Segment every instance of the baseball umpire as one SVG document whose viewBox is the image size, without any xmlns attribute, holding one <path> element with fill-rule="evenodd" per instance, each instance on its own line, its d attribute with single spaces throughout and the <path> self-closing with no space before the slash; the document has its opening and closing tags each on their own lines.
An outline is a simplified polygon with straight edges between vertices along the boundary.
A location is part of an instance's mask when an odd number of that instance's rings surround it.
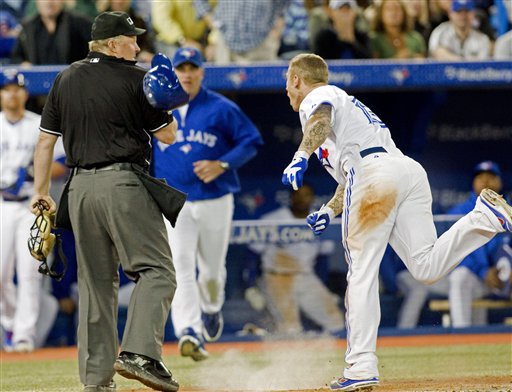
<svg viewBox="0 0 512 392">
<path fill-rule="evenodd" d="M 62 135 L 66 154 L 66 165 L 72 168 L 72 177 L 68 180 L 67 193 L 70 222 L 76 238 L 79 294 L 78 352 L 80 380 L 85 386 L 84 391 L 116 391 L 116 386 L 112 379 L 116 371 L 125 377 L 135 379 L 156 390 L 177 392 L 178 384 L 161 360 L 164 329 L 176 286 L 175 274 L 162 213 L 135 170 L 148 169 L 151 152 L 151 134 L 164 143 L 173 143 L 177 125 L 171 115 L 150 105 L 142 86 L 146 71 L 136 66 L 135 57 L 140 50 L 135 40 L 146 30 L 137 28 L 125 12 L 104 12 L 96 17 L 92 30 L 88 56 L 64 69 L 56 78 L 43 111 L 39 139 L 35 154 L 35 195 L 32 200 L 32 207 L 39 201 L 47 201 L 51 211 L 55 211 L 55 203 L 48 194 L 51 152 L 58 137 Z M 119 263 L 127 275 L 137 283 L 132 295 L 119 356 L 118 349 L 117 316 L 118 271 Z M 62 208 L 62 198 L 57 217 Z"/>
</svg>

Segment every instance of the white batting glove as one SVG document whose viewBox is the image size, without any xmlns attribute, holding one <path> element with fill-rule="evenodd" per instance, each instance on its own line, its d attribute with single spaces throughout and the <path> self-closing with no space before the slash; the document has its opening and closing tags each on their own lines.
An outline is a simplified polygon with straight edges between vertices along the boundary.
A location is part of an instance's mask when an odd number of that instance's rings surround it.
<svg viewBox="0 0 512 392">
<path fill-rule="evenodd" d="M 297 151 L 294 156 L 290 164 L 286 168 L 283 173 L 282 180 L 283 185 L 291 185 L 294 190 L 298 190 L 302 186 L 303 182 L 303 178 L 304 174 L 308 167 L 308 160 L 310 156 L 307 152 L 303 151 Z"/>
<path fill-rule="evenodd" d="M 335 216 L 334 211 L 329 207 L 324 205 L 317 211 L 312 213 L 307 216 L 306 220 L 313 233 L 317 236 L 322 234 L 329 224 L 331 220 L 333 220 Z"/>
</svg>

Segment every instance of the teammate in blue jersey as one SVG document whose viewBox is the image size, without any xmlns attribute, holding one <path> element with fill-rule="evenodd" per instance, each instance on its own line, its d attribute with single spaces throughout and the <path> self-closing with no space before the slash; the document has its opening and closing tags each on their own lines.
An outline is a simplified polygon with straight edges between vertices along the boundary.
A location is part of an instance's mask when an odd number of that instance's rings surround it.
<svg viewBox="0 0 512 392">
<path fill-rule="evenodd" d="M 489 293 L 489 289 L 499 290 L 503 284 L 498 277 L 499 273 L 498 269 L 493 266 L 497 254 L 505 239 L 503 234 L 495 237 L 486 244 L 467 256 L 449 275 L 450 287 L 449 291 L 450 309 L 453 327 L 467 327 L 486 323 L 487 315 L 487 309 L 472 309 L 471 303 L 473 299 L 480 298 Z M 473 191 L 470 196 L 465 202 L 458 204 L 448 211 L 448 214 L 459 215 L 466 214 L 474 208 L 478 196 L 483 188 L 489 188 L 497 192 L 501 192 L 502 186 L 501 171 L 498 164 L 492 161 L 483 161 L 474 168 Z"/>
<path fill-rule="evenodd" d="M 251 121 L 236 104 L 221 95 L 202 87 L 204 71 L 201 55 L 196 48 L 181 48 L 176 53 L 172 61 L 177 76 L 183 88 L 190 95 L 190 102 L 174 111 L 178 126 L 175 144 L 169 145 L 158 142 L 154 143 L 154 175 L 159 178 L 165 178 L 169 184 L 187 193 L 187 201 L 178 218 L 175 228 L 168 225 L 169 241 L 175 262 L 177 289 L 173 302 L 171 313 L 175 333 L 179 340 L 180 353 L 197 361 L 208 358 L 208 353 L 204 347 L 204 340 L 215 341 L 220 337 L 223 328 L 222 307 L 225 299 L 226 259 L 234 206 L 233 193 L 241 190 L 236 170 L 256 155 L 258 147 L 263 144 L 260 133 Z"/>
</svg>

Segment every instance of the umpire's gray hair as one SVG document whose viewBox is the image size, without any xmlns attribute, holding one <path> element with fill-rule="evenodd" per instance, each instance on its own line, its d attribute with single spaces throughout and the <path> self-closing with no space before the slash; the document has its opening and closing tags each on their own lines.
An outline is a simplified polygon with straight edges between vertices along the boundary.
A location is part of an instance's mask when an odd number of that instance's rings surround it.
<svg viewBox="0 0 512 392">
<path fill-rule="evenodd" d="M 327 64 L 323 58 L 315 54 L 305 53 L 307 54 L 300 54 L 296 56 L 290 61 L 289 66 L 290 71 L 297 74 L 305 82 L 310 85 L 318 83 L 328 83 L 328 68 Z"/>
<path fill-rule="evenodd" d="M 121 38 L 123 36 L 118 36 L 109 38 L 106 39 L 89 41 L 88 45 L 89 47 L 89 51 L 102 52 L 102 53 L 109 52 L 108 43 L 109 41 L 113 40 L 117 40 Z"/>
</svg>

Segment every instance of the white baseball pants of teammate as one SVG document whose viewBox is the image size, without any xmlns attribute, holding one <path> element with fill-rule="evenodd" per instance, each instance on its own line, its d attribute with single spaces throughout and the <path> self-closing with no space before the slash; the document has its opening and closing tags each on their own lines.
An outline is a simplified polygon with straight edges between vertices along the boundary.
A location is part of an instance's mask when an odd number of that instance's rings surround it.
<svg viewBox="0 0 512 392">
<path fill-rule="evenodd" d="M 468 327 L 472 325 L 485 325 L 487 322 L 487 309 L 472 309 L 472 300 L 480 298 L 489 293 L 482 279 L 466 267 L 462 266 L 454 270 L 448 277 L 450 283 L 449 294 L 451 325 L 456 328 L 461 328 Z"/>
<path fill-rule="evenodd" d="M 171 316 L 176 337 L 180 337 L 186 328 L 192 327 L 197 334 L 202 334 L 202 328 L 201 312 L 212 313 L 220 311 L 224 303 L 225 297 L 226 267 L 226 259 L 231 229 L 231 225 L 234 209 L 234 199 L 232 194 L 228 194 L 219 198 L 199 201 L 186 202 L 178 217 L 175 228 L 171 227 L 168 221 L 166 222 L 174 265 L 176 271 L 177 287 L 171 309 Z"/>
<path fill-rule="evenodd" d="M 348 365 L 344 372 L 344 376 L 351 379 L 364 379 L 378 376 L 377 358 L 375 354 L 378 328 L 380 320 L 379 291 L 378 282 L 379 265 L 388 242 L 399 256 L 416 279 L 426 283 L 433 283 L 449 273 L 464 257 L 489 241 L 496 233 L 505 231 L 495 216 L 479 199 L 474 210 L 459 220 L 438 239 L 431 210 L 432 196 L 426 173 L 420 164 L 408 157 L 382 153 L 370 154 L 361 160 L 359 166 L 349 169 L 344 196 L 344 209 L 342 217 L 342 235 L 348 266 L 347 280 L 348 284 L 345 298 L 347 334 L 347 348 L 345 359 Z"/>
<path fill-rule="evenodd" d="M 34 345 L 36 336 L 36 323 L 40 309 L 40 299 L 43 275 L 38 272 L 38 263 L 30 254 L 27 244 L 31 226 L 35 218 L 29 210 L 27 202 L 4 201 L 0 197 L 1 236 L 0 283 L 1 323 L 4 330 L 13 331 L 13 344 L 23 341 Z M 15 269 L 17 277 L 17 287 L 12 283 Z"/>
</svg>

